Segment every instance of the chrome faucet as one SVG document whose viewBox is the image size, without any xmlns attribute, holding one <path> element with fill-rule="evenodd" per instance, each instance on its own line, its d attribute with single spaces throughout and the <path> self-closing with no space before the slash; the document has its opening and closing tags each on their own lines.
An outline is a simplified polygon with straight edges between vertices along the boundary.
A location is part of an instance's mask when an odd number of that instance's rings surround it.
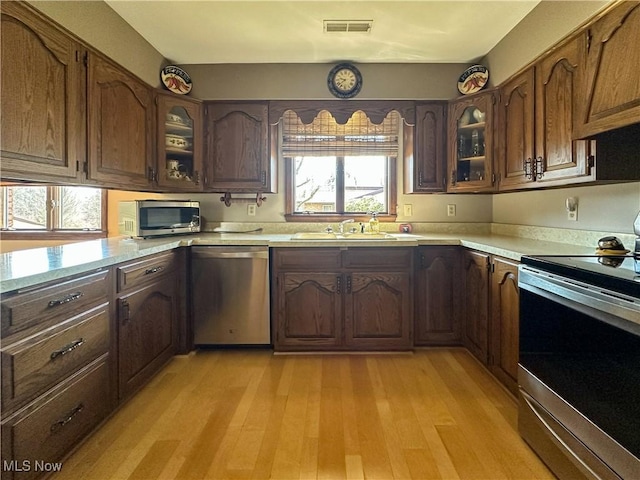
<svg viewBox="0 0 640 480">
<path fill-rule="evenodd" d="M 339 229 L 339 233 L 344 233 L 344 226 L 345 224 L 354 222 L 354 220 L 352 219 L 347 219 L 341 222 L 340 221 Z"/>
</svg>

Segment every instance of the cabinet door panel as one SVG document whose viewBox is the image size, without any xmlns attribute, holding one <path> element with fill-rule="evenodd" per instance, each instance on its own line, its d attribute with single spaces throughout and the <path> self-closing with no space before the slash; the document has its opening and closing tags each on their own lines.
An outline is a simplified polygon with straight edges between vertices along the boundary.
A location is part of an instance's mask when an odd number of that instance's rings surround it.
<svg viewBox="0 0 640 480">
<path fill-rule="evenodd" d="M 533 161 L 534 157 L 534 69 L 530 68 L 501 87 L 501 98 L 499 115 L 500 119 L 501 151 L 500 162 L 501 166 L 500 189 L 502 190 L 524 185 L 533 181 L 533 177 L 529 178 L 525 177 L 525 161 Z"/>
<path fill-rule="evenodd" d="M 495 93 L 490 91 L 458 99 L 450 104 L 448 116 L 448 156 L 447 191 L 454 192 L 484 192 L 493 191 L 495 182 L 494 167 L 494 113 Z"/>
<path fill-rule="evenodd" d="M 411 164 L 405 164 L 405 193 L 439 192 L 444 190 L 446 186 L 445 176 L 446 152 L 444 139 L 446 126 L 445 121 L 445 107 L 441 104 L 434 103 L 432 104 L 420 104 L 416 106 L 415 145 Z"/>
<path fill-rule="evenodd" d="M 112 185 L 118 185 L 131 190 L 133 186 L 150 187 L 149 169 L 152 165 L 155 109 L 150 88 L 117 66 L 97 55 L 91 55 L 89 61 L 88 97 L 89 151 L 89 179 Z"/>
<path fill-rule="evenodd" d="M 301 347 L 308 348 L 334 346 L 340 345 L 342 340 L 341 323 L 342 308 L 340 299 L 343 292 L 344 284 L 342 275 L 338 273 L 285 273 L 278 274 L 278 298 L 276 318 L 276 347 Z"/>
<path fill-rule="evenodd" d="M 479 252 L 467 251 L 464 257 L 463 271 L 465 282 L 464 290 L 466 294 L 465 301 L 465 316 L 464 320 L 465 330 L 465 346 L 479 359 L 486 364 L 488 360 L 488 335 L 489 313 L 489 264 L 490 256 Z"/>
<path fill-rule="evenodd" d="M 424 247 L 419 250 L 419 260 L 416 296 L 415 343 L 419 345 L 458 344 L 461 340 L 461 315 L 462 311 L 461 298 L 462 290 L 461 286 L 460 263 L 461 252 L 457 248 Z"/>
<path fill-rule="evenodd" d="M 568 179 L 588 175 L 589 171 L 588 162 L 588 141 L 573 141 L 574 104 L 579 101 L 576 92 L 578 68 L 578 42 L 574 39 L 546 56 L 536 64 L 536 158 L 542 158 L 543 175 L 535 180 L 542 183 L 560 179 Z"/>
<path fill-rule="evenodd" d="M 575 138 L 582 138 L 608 130 L 640 122 L 640 85 L 637 68 L 640 63 L 640 2 L 627 1 L 622 2 L 598 21 L 584 31 L 581 36 L 580 55 L 584 56 L 585 63 L 580 76 L 580 91 L 586 101 L 581 102 L 576 127 Z"/>
<path fill-rule="evenodd" d="M 202 108 L 200 103 L 189 99 L 177 98 L 176 94 L 163 94 L 156 96 L 157 108 L 157 151 L 156 180 L 158 185 L 172 191 L 201 191 L 203 182 L 202 159 L 203 143 Z"/>
<path fill-rule="evenodd" d="M 173 355 L 175 348 L 175 313 L 176 299 L 175 286 L 171 277 L 121 297 L 118 301 L 119 332 L 118 336 L 119 346 L 119 371 L 120 399 L 127 397 L 146 381 L 165 361 Z"/>
<path fill-rule="evenodd" d="M 370 348 L 409 347 L 411 340 L 411 311 L 412 307 L 411 282 L 410 275 L 402 272 L 372 272 L 362 273 L 354 272 L 347 275 L 346 283 L 347 293 L 345 309 L 345 336 L 346 344 L 356 348 Z"/>
<path fill-rule="evenodd" d="M 57 30 L 39 15 L 17 2 L 2 2 L 1 49 L 2 64 L 1 75 L 1 106 L 2 172 L 4 178 L 31 179 L 74 179 L 77 174 L 76 162 L 84 162 L 85 74 L 83 63 L 84 50 L 69 37 Z"/>
<path fill-rule="evenodd" d="M 518 271 L 517 263 L 494 257 L 494 270 L 492 278 L 492 321 L 491 370 L 513 393 L 517 395 L 517 370 L 519 355 L 519 304 Z"/>
<path fill-rule="evenodd" d="M 266 104 L 210 104 L 207 108 L 207 165 L 206 186 L 210 189 L 225 191 L 266 191 L 270 174 L 268 170 L 269 151 L 268 108 Z"/>
</svg>

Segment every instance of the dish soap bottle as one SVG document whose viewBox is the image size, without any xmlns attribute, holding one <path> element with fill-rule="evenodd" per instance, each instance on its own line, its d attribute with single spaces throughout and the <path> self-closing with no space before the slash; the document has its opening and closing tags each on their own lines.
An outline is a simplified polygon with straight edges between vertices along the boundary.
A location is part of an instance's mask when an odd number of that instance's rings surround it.
<svg viewBox="0 0 640 480">
<path fill-rule="evenodd" d="M 375 234 L 380 232 L 379 225 L 379 221 L 377 218 L 377 214 L 376 212 L 372 212 L 372 216 L 370 220 L 369 221 L 369 225 L 370 233 Z"/>
</svg>

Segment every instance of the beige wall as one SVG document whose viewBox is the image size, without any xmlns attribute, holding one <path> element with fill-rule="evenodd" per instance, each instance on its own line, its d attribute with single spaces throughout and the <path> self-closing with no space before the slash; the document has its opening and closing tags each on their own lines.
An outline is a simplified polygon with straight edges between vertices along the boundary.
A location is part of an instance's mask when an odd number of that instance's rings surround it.
<svg viewBox="0 0 640 480">
<path fill-rule="evenodd" d="M 333 65 L 320 64 L 223 64 L 221 65 L 182 65 L 192 78 L 193 84 L 192 95 L 197 98 L 208 100 L 240 99 L 245 100 L 301 99 L 333 99 L 327 87 L 327 76 Z M 459 64 L 357 64 L 363 76 L 363 87 L 357 99 L 451 99 L 458 95 L 457 86 L 457 79 L 467 65 Z"/>
<path fill-rule="evenodd" d="M 50 1 L 28 0 L 32 5 L 95 48 L 111 58 L 152 86 L 156 87 L 160 86 L 159 72 L 166 63 L 165 58 L 134 30 L 103 1 Z"/>
<path fill-rule="evenodd" d="M 543 53 L 569 33 L 575 30 L 610 2 L 599 0 L 588 0 L 586 1 L 542 1 L 501 41 L 482 59 L 481 63 L 490 68 L 490 85 L 498 85 L 502 83 L 513 74 Z"/>
</svg>

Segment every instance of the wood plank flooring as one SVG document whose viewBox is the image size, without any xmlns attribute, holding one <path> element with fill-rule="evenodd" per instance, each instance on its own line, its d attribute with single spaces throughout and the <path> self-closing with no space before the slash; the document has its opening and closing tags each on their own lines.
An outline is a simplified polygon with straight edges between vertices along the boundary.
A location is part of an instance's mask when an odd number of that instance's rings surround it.
<svg viewBox="0 0 640 480">
<path fill-rule="evenodd" d="M 422 479 L 550 479 L 555 478 L 520 438 L 516 429 L 517 413 L 515 400 L 464 349 L 427 349 L 410 354 L 316 355 L 274 355 L 269 351 L 209 350 L 175 358 L 133 399 L 122 408 L 65 462 L 62 470 L 52 480 L 169 479 Z"/>
</svg>

